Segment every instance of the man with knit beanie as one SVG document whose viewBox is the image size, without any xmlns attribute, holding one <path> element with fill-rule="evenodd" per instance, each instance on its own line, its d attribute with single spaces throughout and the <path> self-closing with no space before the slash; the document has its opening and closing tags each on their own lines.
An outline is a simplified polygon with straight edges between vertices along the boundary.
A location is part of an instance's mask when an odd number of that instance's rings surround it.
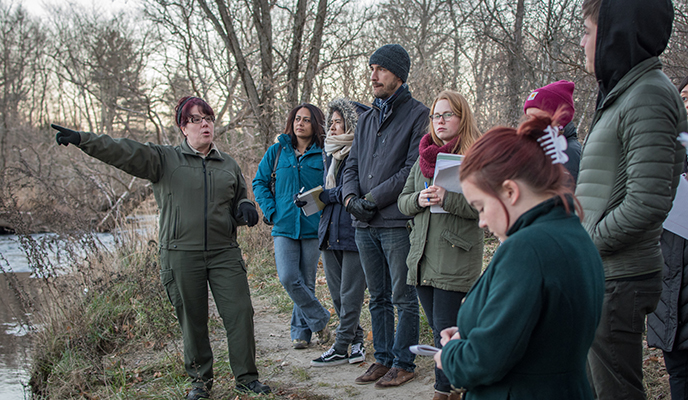
<svg viewBox="0 0 688 400">
<path fill-rule="evenodd" d="M 574 83 L 566 80 L 561 80 L 532 91 L 529 95 L 524 104 L 524 112 L 528 115 L 534 115 L 543 111 L 552 115 L 561 107 L 567 112 L 562 120 L 563 134 L 566 137 L 568 146 L 565 152 L 568 156 L 568 160 L 564 165 L 572 177 L 572 181 L 575 185 L 578 175 L 581 150 L 581 145 L 578 139 L 576 125 L 572 122 L 575 111 L 573 100 Z"/>
<path fill-rule="evenodd" d="M 407 268 L 406 260 L 410 246 L 406 225 L 409 218 L 401 213 L 397 206 L 397 199 L 417 158 L 420 139 L 427 132 L 429 109 L 413 98 L 406 84 L 410 66 L 410 57 L 404 48 L 397 44 L 388 44 L 377 49 L 369 59 L 371 85 L 375 99 L 370 110 L 360 115 L 344 176 L 341 194 L 347 210 L 352 215 L 356 241 L 370 294 L 370 303 L 375 361 L 366 372 L 354 381 L 358 384 L 375 383 L 375 388 L 385 388 L 398 386 L 414 378 L 415 357 L 408 347 L 417 343 L 419 334 L 419 309 L 415 287 L 406 284 Z M 395 333 L 395 306 L 399 315 Z"/>
</svg>

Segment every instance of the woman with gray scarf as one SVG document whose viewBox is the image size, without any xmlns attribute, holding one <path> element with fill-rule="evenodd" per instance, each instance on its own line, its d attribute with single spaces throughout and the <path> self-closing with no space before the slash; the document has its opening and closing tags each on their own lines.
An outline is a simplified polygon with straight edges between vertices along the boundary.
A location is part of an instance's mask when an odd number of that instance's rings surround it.
<svg viewBox="0 0 688 400">
<path fill-rule="evenodd" d="M 336 312 L 341 322 L 336 331 L 336 339 L 332 347 L 315 360 L 311 361 L 311 365 L 317 367 L 338 365 L 348 363 L 359 363 L 365 360 L 364 333 L 359 323 L 366 285 L 365 276 L 360 262 L 358 250 L 354 238 L 355 231 L 351 223 L 351 216 L 345 209 L 341 195 L 342 175 L 353 140 L 358 118 L 357 109 L 365 112 L 366 106 L 341 98 L 332 101 L 328 106 L 326 121 L 326 137 L 323 155 L 325 188 L 319 197 L 325 205 L 319 225 L 318 236 L 327 281 Z M 351 344 L 351 356 L 347 351 Z"/>
</svg>

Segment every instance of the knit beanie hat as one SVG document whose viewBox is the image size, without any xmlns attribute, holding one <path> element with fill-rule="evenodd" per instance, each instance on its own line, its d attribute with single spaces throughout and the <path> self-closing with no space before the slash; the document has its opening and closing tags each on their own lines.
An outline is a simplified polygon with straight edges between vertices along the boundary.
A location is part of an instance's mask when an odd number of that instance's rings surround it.
<svg viewBox="0 0 688 400">
<path fill-rule="evenodd" d="M 377 49 L 370 58 L 369 65 L 377 64 L 391 72 L 398 77 L 404 82 L 407 80 L 410 67 L 410 58 L 406 50 L 401 45 L 395 44 L 387 44 Z"/>
<path fill-rule="evenodd" d="M 575 85 L 572 81 L 560 80 L 535 90 L 531 92 L 524 104 L 524 112 L 529 108 L 538 108 L 553 115 L 561 105 L 565 105 L 565 110 L 569 112 L 563 118 L 561 122 L 563 127 L 573 120 L 575 110 L 572 96 Z"/>
</svg>

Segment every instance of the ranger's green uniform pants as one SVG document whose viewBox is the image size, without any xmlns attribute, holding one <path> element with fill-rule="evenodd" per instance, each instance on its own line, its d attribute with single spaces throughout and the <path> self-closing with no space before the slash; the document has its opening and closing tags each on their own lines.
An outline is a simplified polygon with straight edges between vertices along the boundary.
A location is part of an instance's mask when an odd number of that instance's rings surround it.
<svg viewBox="0 0 688 400">
<path fill-rule="evenodd" d="M 161 281 L 174 308 L 183 334 L 185 368 L 192 380 L 194 386 L 205 386 L 208 390 L 212 387 L 213 371 L 213 357 L 209 339 L 208 324 L 208 283 L 226 330 L 230 364 L 237 384 L 247 384 L 259 378 L 255 362 L 255 348 L 253 318 L 253 312 L 245 267 L 239 247 L 212 251 L 181 251 L 161 249 L 160 255 L 161 269 Z"/>
</svg>

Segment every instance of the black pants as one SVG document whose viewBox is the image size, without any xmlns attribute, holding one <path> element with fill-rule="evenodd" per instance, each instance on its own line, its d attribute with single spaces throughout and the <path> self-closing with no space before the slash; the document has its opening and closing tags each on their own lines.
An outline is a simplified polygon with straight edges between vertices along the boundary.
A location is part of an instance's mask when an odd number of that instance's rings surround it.
<svg viewBox="0 0 688 400">
<path fill-rule="evenodd" d="M 676 350 L 669 352 L 663 351 L 666 368 L 670 376 L 669 380 L 672 400 L 688 400 L 688 350 Z"/>
<path fill-rule="evenodd" d="M 466 294 L 465 292 L 459 292 L 443 290 L 429 286 L 417 286 L 416 288 L 420 301 L 428 320 L 428 322 L 433 331 L 434 343 L 435 347 L 442 348 L 440 335 L 442 330 L 449 327 L 456 326 L 457 322 L 457 315 L 463 299 Z M 449 393 L 451 390 L 451 385 L 443 371 L 435 367 L 435 371 L 436 381 L 434 387 L 438 392 Z"/>
</svg>

